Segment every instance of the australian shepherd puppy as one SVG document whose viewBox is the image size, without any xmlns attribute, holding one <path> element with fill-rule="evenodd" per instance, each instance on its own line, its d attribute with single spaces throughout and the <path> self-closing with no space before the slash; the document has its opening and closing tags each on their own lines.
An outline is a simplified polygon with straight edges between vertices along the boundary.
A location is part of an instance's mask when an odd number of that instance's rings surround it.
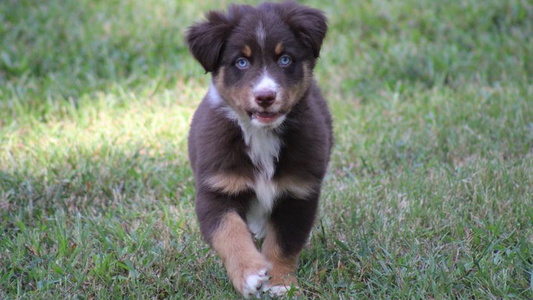
<svg viewBox="0 0 533 300">
<path fill-rule="evenodd" d="M 281 295 L 298 284 L 295 275 L 299 254 L 308 239 L 315 218 L 322 181 L 326 172 L 332 144 L 332 120 L 326 103 L 313 77 L 313 72 L 327 28 L 326 19 L 321 11 L 290 2 L 278 3 L 265 3 L 255 7 L 244 5 L 231 5 L 226 13 L 211 11 L 206 14 L 206 20 L 189 28 L 186 39 L 191 52 L 207 72 L 212 72 L 212 81 L 207 94 L 194 114 L 188 140 L 189 156 L 195 179 L 196 191 L 196 210 L 202 235 L 220 256 L 235 288 L 245 297 L 256 296 L 266 291 L 275 296 Z M 259 251 L 255 240 L 263 242 Z"/>
</svg>

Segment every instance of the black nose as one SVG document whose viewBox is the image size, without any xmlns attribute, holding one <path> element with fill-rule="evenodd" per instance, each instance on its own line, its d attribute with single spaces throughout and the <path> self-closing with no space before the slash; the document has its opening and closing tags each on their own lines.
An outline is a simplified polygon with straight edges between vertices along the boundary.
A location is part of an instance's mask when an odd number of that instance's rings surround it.
<svg viewBox="0 0 533 300">
<path fill-rule="evenodd" d="M 268 107 L 268 106 L 272 105 L 275 100 L 276 96 L 276 92 L 268 90 L 266 91 L 258 91 L 254 92 L 254 95 L 256 103 L 262 107 Z"/>
</svg>

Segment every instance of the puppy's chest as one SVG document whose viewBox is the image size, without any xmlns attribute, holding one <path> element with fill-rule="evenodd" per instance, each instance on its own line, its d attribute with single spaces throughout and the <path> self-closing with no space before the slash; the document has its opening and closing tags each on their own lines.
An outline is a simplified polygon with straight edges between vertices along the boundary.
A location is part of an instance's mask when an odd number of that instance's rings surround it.
<svg viewBox="0 0 533 300">
<path fill-rule="evenodd" d="M 280 191 L 279 187 L 273 179 L 273 176 L 276 170 L 276 163 L 279 156 L 281 142 L 279 137 L 273 131 L 251 128 L 253 129 L 244 132 L 244 136 L 245 142 L 248 148 L 247 152 L 255 168 L 253 190 L 254 188 L 256 196 L 250 203 L 247 213 L 247 223 L 250 230 L 256 238 L 263 238 L 266 233 L 267 220 L 271 212 Z"/>
<path fill-rule="evenodd" d="M 247 153 L 251 160 L 254 167 L 254 177 L 253 182 L 249 182 L 247 186 L 255 191 L 255 198 L 251 199 L 246 215 L 247 223 L 249 229 L 258 240 L 265 237 L 269 218 L 276 203 L 281 196 L 290 196 L 290 198 L 305 199 L 315 193 L 317 186 L 307 177 L 302 177 L 302 171 L 305 166 L 301 166 L 298 176 L 286 170 L 281 173 L 279 169 L 275 179 L 276 167 L 283 167 L 278 165 L 278 160 L 283 142 L 279 136 L 273 131 L 255 128 L 251 128 L 242 127 L 250 130 L 243 130 L 244 134 L 244 140 L 247 147 Z"/>
</svg>

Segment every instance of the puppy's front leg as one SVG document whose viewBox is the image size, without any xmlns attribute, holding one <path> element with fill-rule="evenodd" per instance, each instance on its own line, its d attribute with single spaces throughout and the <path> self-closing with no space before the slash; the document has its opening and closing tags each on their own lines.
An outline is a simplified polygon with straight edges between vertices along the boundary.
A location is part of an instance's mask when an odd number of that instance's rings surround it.
<svg viewBox="0 0 533 300">
<path fill-rule="evenodd" d="M 235 288 L 245 297 L 254 296 L 258 296 L 263 286 L 268 280 L 267 272 L 270 266 L 269 264 L 255 246 L 251 235 L 243 219 L 234 211 L 228 211 L 221 216 L 221 220 L 218 226 L 213 233 L 211 239 L 213 247 L 222 259 L 228 274 Z"/>
<path fill-rule="evenodd" d="M 299 253 L 291 254 L 287 255 L 282 248 L 278 239 L 278 233 L 273 224 L 269 224 L 266 236 L 262 246 L 262 251 L 266 258 L 271 264 L 271 268 L 269 272 L 271 278 L 267 288 L 270 294 L 274 296 L 282 296 L 293 286 L 298 287 L 298 281 L 294 274 L 297 268 Z"/>
<path fill-rule="evenodd" d="M 267 234 L 262 247 L 262 251 L 266 258 L 272 265 L 269 274 L 271 277 L 268 288 L 271 295 L 276 296 L 282 296 L 293 287 L 298 287 L 298 282 L 295 273 L 297 269 L 299 254 L 307 241 L 315 218 L 317 207 L 319 193 L 315 192 L 302 199 L 300 197 L 288 196 L 278 199 L 278 204 L 272 213 L 269 222 Z"/>
</svg>

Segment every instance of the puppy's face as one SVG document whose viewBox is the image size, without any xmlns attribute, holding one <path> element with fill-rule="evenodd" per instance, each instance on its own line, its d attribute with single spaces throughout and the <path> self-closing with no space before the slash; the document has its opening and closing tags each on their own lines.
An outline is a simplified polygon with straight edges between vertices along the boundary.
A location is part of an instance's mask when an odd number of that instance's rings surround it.
<svg viewBox="0 0 533 300">
<path fill-rule="evenodd" d="M 212 72 L 214 85 L 218 93 L 211 96 L 211 100 L 229 106 L 239 118 L 249 119 L 252 125 L 273 128 L 279 126 L 296 103 L 304 96 L 312 79 L 312 71 L 327 29 L 326 20 L 321 12 L 292 2 L 284 3 L 265 3 L 255 8 L 250 6 L 231 6 L 227 14 L 212 12 L 207 14 L 208 21 L 191 27 L 186 37 L 191 51 L 207 72 Z"/>
<path fill-rule="evenodd" d="M 246 115 L 254 125 L 275 127 L 281 123 L 294 104 L 303 96 L 311 79 L 311 72 L 313 61 L 312 51 L 296 39 L 294 35 L 286 25 L 282 24 L 275 30 L 265 21 L 255 18 L 246 18 L 229 38 L 221 58 L 218 70 L 214 74 L 214 83 L 222 98 L 240 115 Z"/>
</svg>

